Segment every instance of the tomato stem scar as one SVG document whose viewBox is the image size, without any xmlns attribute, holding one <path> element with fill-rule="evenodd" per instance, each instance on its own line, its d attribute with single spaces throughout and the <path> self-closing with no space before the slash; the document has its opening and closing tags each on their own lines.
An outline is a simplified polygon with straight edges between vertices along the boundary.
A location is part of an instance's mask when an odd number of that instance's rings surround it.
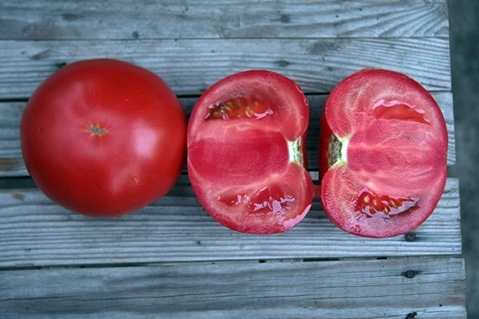
<svg viewBox="0 0 479 319">
<path fill-rule="evenodd" d="M 91 125 L 93 126 L 88 126 L 87 131 L 91 133 L 93 134 L 91 135 L 102 136 L 105 134 L 106 134 L 107 130 L 98 126 L 99 125 Z"/>
</svg>

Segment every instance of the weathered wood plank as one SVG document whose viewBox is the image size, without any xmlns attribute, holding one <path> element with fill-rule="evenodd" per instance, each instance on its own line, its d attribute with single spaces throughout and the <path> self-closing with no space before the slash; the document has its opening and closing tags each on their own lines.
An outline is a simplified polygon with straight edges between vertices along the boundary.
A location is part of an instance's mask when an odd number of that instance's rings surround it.
<svg viewBox="0 0 479 319">
<path fill-rule="evenodd" d="M 174 0 L 152 1 L 144 0 L 133 3 L 127 0 L 106 2 L 93 0 L 85 1 L 27 1 L 3 0 L 0 4 L 0 39 L 143 39 L 220 38 L 303 38 L 338 37 L 448 37 L 447 5 L 445 0 L 437 1 L 402 1 L 398 0 L 380 1 L 316 1 L 309 0 L 293 1 L 229 1 L 225 0 L 209 1 L 178 1 Z"/>
<path fill-rule="evenodd" d="M 159 265 L 146 267 L 133 267 L 4 271 L 0 272 L 0 317 L 5 318 L 168 318 L 372 318 L 405 318 L 410 314 L 416 313 L 418 318 L 466 318 L 465 299 L 464 260 L 457 258 L 409 258 L 361 261 L 245 263 L 189 264 Z"/>
<path fill-rule="evenodd" d="M 144 40 L 114 41 L 110 40 L 72 41 L 0 41 L 0 99 L 28 98 L 36 87 L 48 76 L 66 63 L 89 58 L 108 57 L 123 59 L 147 68 L 160 75 L 178 95 L 192 95 L 199 94 L 219 79 L 232 73 L 248 69 L 268 69 L 279 72 L 293 79 L 308 93 L 327 93 L 343 78 L 362 68 L 373 67 L 396 70 L 407 74 L 415 79 L 431 91 L 451 91 L 450 70 L 449 42 L 447 38 L 401 38 L 391 39 L 373 38 L 361 39 L 341 38 L 339 39 L 218 39 L 196 40 Z"/>
<path fill-rule="evenodd" d="M 28 176 L 22 157 L 21 153 L 19 137 L 19 125 L 22 113 L 27 102 L 0 102 L 0 176 Z M 325 100 L 327 95 L 309 95 L 308 98 L 310 103 L 311 113 L 311 117 L 307 142 L 307 150 L 309 170 L 318 170 L 318 155 L 319 121 Z M 455 151 L 454 122 L 452 96 L 451 92 L 433 92 L 433 95 L 441 107 L 447 123 L 449 139 L 448 164 L 451 165 L 455 163 Z M 197 98 L 181 98 L 181 102 L 188 117 Z"/>
<path fill-rule="evenodd" d="M 106 264 L 128 263 L 196 261 L 327 258 L 403 256 L 446 255 L 461 253 L 461 242 L 458 180 L 449 179 L 442 197 L 435 211 L 429 219 L 415 231 L 416 237 L 411 241 L 407 241 L 405 235 L 387 239 L 367 239 L 347 234 L 332 224 L 322 211 L 320 204 L 316 201 L 307 217 L 297 226 L 284 234 L 265 236 L 248 235 L 234 232 L 218 224 L 203 211 L 188 184 L 177 184 L 169 195 L 130 215 L 115 219 L 94 219 L 72 213 L 54 204 L 37 190 L 0 190 L 0 244 L 0 267 Z"/>
</svg>

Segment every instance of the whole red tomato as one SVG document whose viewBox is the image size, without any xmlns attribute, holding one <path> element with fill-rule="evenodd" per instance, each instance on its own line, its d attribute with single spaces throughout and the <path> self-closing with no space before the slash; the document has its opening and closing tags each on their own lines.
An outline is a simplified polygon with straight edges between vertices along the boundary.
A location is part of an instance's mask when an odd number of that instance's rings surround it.
<svg viewBox="0 0 479 319">
<path fill-rule="evenodd" d="M 312 181 L 306 169 L 305 145 L 304 141 L 309 121 L 309 111 L 308 102 L 301 90 L 293 81 L 279 74 L 264 70 L 241 72 L 224 78 L 206 90 L 194 107 L 189 122 L 187 136 L 188 158 L 188 173 L 194 191 L 205 210 L 222 225 L 239 232 L 265 234 L 284 232 L 299 223 L 310 209 L 314 194 Z"/>
<path fill-rule="evenodd" d="M 445 121 L 440 109 L 431 95 L 418 83 L 405 75 L 393 71 L 377 69 L 365 69 L 354 74 L 341 81 L 332 91 L 326 102 L 321 125 L 320 146 L 320 171 L 322 176 L 320 194 L 324 210 L 334 223 L 347 232 L 366 237 L 390 237 L 408 232 L 416 228 L 428 218 L 435 208 L 444 189 L 447 175 L 447 164 L 446 160 L 448 139 Z"/>
<path fill-rule="evenodd" d="M 183 109 L 175 95 L 163 80 L 152 72 L 129 63 L 110 59 L 96 59 L 71 63 L 49 77 L 35 90 L 28 103 L 21 120 L 21 143 L 24 161 L 28 170 L 37 186 L 50 198 L 68 209 L 91 216 L 114 217 L 134 211 L 154 201 L 169 191 L 176 181 L 184 164 L 186 153 L 186 121 Z"/>
</svg>

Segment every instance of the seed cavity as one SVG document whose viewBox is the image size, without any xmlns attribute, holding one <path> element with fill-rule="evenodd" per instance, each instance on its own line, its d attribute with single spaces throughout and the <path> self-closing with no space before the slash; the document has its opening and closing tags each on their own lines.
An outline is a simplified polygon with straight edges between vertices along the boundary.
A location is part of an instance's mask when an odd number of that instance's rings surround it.
<svg viewBox="0 0 479 319">
<path fill-rule="evenodd" d="M 365 214 L 369 217 L 378 217 L 389 218 L 395 215 L 413 210 L 418 207 L 418 199 L 406 196 L 394 198 L 387 195 L 378 195 L 371 191 L 362 192 L 357 201 L 355 209 L 359 212 Z"/>
<path fill-rule="evenodd" d="M 407 104 L 396 100 L 386 101 L 385 99 L 381 99 L 374 104 L 372 110 L 373 115 L 376 119 L 397 120 L 404 121 L 415 122 L 427 125 L 431 125 L 430 121 L 429 121 L 425 115 L 425 111 L 423 110 Z"/>
<path fill-rule="evenodd" d="M 237 97 L 226 101 L 214 103 L 208 107 L 209 111 L 204 120 L 216 119 L 229 120 L 240 118 L 261 119 L 269 115 L 273 114 L 273 110 L 269 107 L 265 103 L 260 101 L 253 98 Z"/>
<path fill-rule="evenodd" d="M 284 215 L 291 210 L 296 200 L 293 196 L 285 194 L 273 194 L 276 190 L 270 188 L 267 186 L 252 194 L 241 194 L 224 196 L 220 196 L 216 199 L 228 207 L 243 206 L 246 212 L 250 214 L 256 215 L 275 214 Z"/>
</svg>

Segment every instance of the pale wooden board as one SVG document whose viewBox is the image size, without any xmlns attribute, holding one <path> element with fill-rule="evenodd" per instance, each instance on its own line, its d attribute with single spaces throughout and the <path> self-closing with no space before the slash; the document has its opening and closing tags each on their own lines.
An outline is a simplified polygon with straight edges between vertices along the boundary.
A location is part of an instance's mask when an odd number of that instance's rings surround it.
<svg viewBox="0 0 479 319">
<path fill-rule="evenodd" d="M 36 87 L 47 77 L 66 63 L 86 59 L 104 57 L 123 59 L 147 68 L 161 76 L 172 88 L 177 95 L 198 95 L 215 82 L 230 74 L 248 69 L 269 69 L 284 74 L 297 82 L 306 93 L 328 93 L 341 79 L 362 68 L 371 67 L 390 69 L 405 73 L 418 81 L 430 91 L 451 91 L 449 43 L 448 38 L 367 38 L 363 39 L 347 38 L 333 39 L 196 39 L 172 40 L 112 40 L 18 41 L 8 40 L 0 41 L 0 99 L 28 98 Z"/>
<path fill-rule="evenodd" d="M 27 1 L 3 0 L 0 4 L 0 39 L 122 39 L 155 38 L 298 38 L 335 37 L 448 37 L 447 5 L 445 0 L 437 1 L 358 1 L 319 1 L 315 0 L 285 1 L 257 1 L 253 2 L 220 0 L 214 1 L 151 1 L 145 0 L 132 2 L 128 0 L 116 1 L 43 1 L 31 0 Z"/>
<path fill-rule="evenodd" d="M 400 259 L 315 262 L 235 263 L 161 265 L 136 267 L 55 269 L 0 271 L 0 318 L 138 318 L 311 318 L 405 318 L 410 314 L 416 313 L 416 318 L 466 318 L 465 301 L 464 259 L 443 257 L 439 258 L 404 258 Z M 404 275 L 410 270 L 416 275 L 410 279 Z"/>
<path fill-rule="evenodd" d="M 19 125 L 22 113 L 27 102 L 0 102 L 0 177 L 5 176 L 28 176 L 22 157 L 21 153 L 19 137 Z M 312 170 L 317 170 L 318 166 L 318 153 L 319 121 L 325 100 L 327 95 L 308 95 L 310 105 L 311 113 L 310 123 L 307 144 L 307 151 L 309 167 Z M 449 141 L 448 154 L 448 165 L 454 164 L 455 160 L 454 116 L 453 113 L 452 94 L 449 92 L 433 92 L 433 96 L 437 101 L 441 108 L 445 117 L 448 130 Z M 197 98 L 180 98 L 187 116 L 189 115 Z"/>
<path fill-rule="evenodd" d="M 13 267 L 59 265 L 73 265 L 195 261 L 330 258 L 411 256 L 461 254 L 461 242 L 458 180 L 448 179 L 445 191 L 436 209 L 429 219 L 415 231 L 417 240 L 407 242 L 404 235 L 386 239 L 368 239 L 348 234 L 336 227 L 323 213 L 319 202 L 315 201 L 309 215 L 297 226 L 284 234 L 263 236 L 236 233 L 218 224 L 202 209 L 188 184 L 179 184 L 166 196 L 154 203 L 132 214 L 116 219 L 94 219 L 70 212 L 54 204 L 38 191 L 33 189 L 4 190 L 0 191 L 0 267 Z"/>
</svg>

